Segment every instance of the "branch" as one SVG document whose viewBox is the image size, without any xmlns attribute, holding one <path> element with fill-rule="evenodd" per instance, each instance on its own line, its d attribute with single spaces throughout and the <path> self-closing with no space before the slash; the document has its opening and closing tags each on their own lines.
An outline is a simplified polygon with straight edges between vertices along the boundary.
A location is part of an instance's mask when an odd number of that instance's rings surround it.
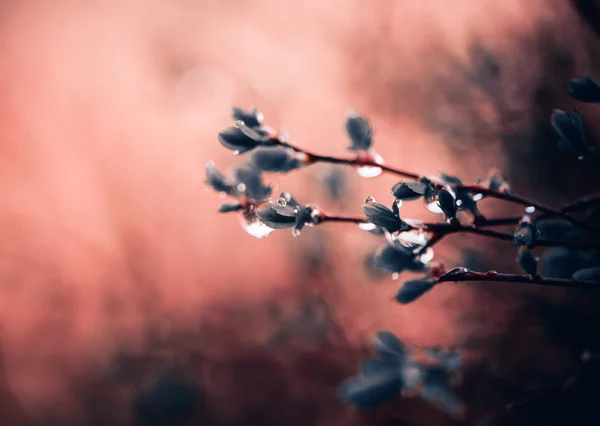
<svg viewBox="0 0 600 426">
<path fill-rule="evenodd" d="M 305 154 L 307 164 L 324 163 L 346 165 L 354 167 L 379 167 L 383 171 L 413 180 L 419 180 L 421 175 L 394 167 L 378 161 L 370 153 L 363 153 L 354 158 L 347 158 L 327 156 L 309 152 L 281 139 L 280 136 L 275 135 L 270 139 L 273 144 Z M 494 198 L 526 206 L 532 206 L 541 212 L 546 213 L 547 215 L 560 217 L 570 221 L 574 224 L 600 235 L 600 231 L 581 221 L 573 217 L 563 210 L 558 210 L 535 201 L 512 193 L 496 191 L 486 187 L 478 185 L 454 185 L 455 190 L 464 190 L 473 193 L 479 193 L 485 196 Z M 433 182 L 434 186 L 441 188 L 442 184 Z"/>
<path fill-rule="evenodd" d="M 514 241 L 514 235 L 485 229 L 481 229 L 474 225 L 457 225 L 438 223 L 422 223 L 413 227 L 416 229 L 420 229 L 431 232 L 434 236 L 430 241 L 425 248 L 433 246 L 444 237 L 451 234 L 460 233 L 468 233 L 482 236 L 504 241 Z M 540 239 L 535 241 L 535 247 L 554 247 L 558 246 L 582 249 L 593 249 L 600 250 L 600 245 L 589 242 L 550 240 Z M 323 213 L 322 222 L 332 222 L 353 223 L 358 224 L 370 222 L 366 217 L 347 216 L 334 216 Z"/>
<path fill-rule="evenodd" d="M 539 276 L 524 275 L 503 273 L 499 273 L 495 271 L 481 272 L 471 271 L 465 268 L 455 268 L 438 277 L 436 282 L 465 282 L 469 281 L 492 282 L 512 282 L 548 286 L 557 287 L 580 288 L 600 288 L 600 281 L 588 280 L 580 280 L 560 278 L 555 278 Z"/>
</svg>

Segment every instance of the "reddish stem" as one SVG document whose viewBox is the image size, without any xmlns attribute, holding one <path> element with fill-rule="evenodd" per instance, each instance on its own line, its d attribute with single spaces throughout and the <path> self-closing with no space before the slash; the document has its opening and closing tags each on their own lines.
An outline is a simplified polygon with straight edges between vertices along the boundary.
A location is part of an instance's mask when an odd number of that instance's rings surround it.
<svg viewBox="0 0 600 426">
<path fill-rule="evenodd" d="M 440 276 L 436 282 L 465 282 L 469 281 L 492 282 L 511 282 L 558 287 L 596 288 L 600 288 L 600 281 L 588 280 L 581 280 L 545 277 L 540 276 L 499 273 L 495 271 L 481 272 L 470 271 L 465 268 L 456 268 Z"/>
</svg>

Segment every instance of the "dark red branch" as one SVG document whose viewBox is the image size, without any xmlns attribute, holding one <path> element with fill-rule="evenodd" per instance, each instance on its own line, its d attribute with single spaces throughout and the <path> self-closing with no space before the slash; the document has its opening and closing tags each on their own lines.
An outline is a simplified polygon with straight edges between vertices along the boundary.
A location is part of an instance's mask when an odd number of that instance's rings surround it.
<svg viewBox="0 0 600 426">
<path fill-rule="evenodd" d="M 439 282 L 465 282 L 469 281 L 486 282 L 510 282 L 549 286 L 558 287 L 581 288 L 596 288 L 600 289 L 600 281 L 586 280 L 579 280 L 526 275 L 499 273 L 495 271 L 481 272 L 470 271 L 465 268 L 456 268 L 442 275 L 436 280 Z"/>
</svg>

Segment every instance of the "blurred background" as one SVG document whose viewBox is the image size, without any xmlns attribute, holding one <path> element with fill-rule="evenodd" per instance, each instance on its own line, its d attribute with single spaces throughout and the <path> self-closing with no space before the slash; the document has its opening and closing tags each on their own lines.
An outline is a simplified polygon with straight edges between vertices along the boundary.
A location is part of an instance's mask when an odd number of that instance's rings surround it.
<svg viewBox="0 0 600 426">
<path fill-rule="evenodd" d="M 460 348 L 466 359 L 463 384 L 456 391 L 468 406 L 470 420 L 499 411 L 507 403 L 558 388 L 578 367 L 581 350 L 600 348 L 598 300 L 580 292 L 473 283 L 442 286 L 413 304 L 402 307 L 389 300 L 401 282 L 367 269 L 364 260 L 383 241 L 355 227 L 340 224 L 306 229 L 298 239 L 283 230 L 258 241 L 243 231 L 236 216 L 217 214 L 221 198 L 204 186 L 204 164 L 211 159 L 223 170 L 241 160 L 219 145 L 216 134 L 230 122 L 230 105 L 260 108 L 268 125 L 288 131 L 297 145 L 322 153 L 341 156 L 348 144 L 342 123 L 350 106 L 369 117 L 375 129 L 375 149 L 391 164 L 425 174 L 451 173 L 474 182 L 496 166 L 520 194 L 557 206 L 599 186 L 597 169 L 579 164 L 558 151 L 549 118 L 553 108 L 577 108 L 597 135 L 596 107 L 575 105 L 566 95 L 566 82 L 574 76 L 600 76 L 600 2 L 589 0 L 393 0 L 367 1 L 215 0 L 0 1 L 0 425 L 36 425 L 450 425 L 456 422 L 417 399 L 398 399 L 377 410 L 361 414 L 337 401 L 336 388 L 355 371 L 373 331 L 387 328 L 409 343 Z M 366 195 L 389 204 L 393 176 L 362 179 L 351 169 L 315 166 L 285 175 L 268 175 L 268 181 L 306 203 L 314 203 L 333 213 L 357 214 Z M 594 371 L 567 392 L 553 392 L 543 401 L 496 419 L 502 424 L 599 424 Z M 440 245 L 435 257 L 447 265 L 516 272 L 515 251 L 505 244 L 454 237 Z M 405 204 L 402 216 L 435 219 L 419 202 Z M 520 214 L 520 209 L 485 202 L 483 212 Z"/>
</svg>

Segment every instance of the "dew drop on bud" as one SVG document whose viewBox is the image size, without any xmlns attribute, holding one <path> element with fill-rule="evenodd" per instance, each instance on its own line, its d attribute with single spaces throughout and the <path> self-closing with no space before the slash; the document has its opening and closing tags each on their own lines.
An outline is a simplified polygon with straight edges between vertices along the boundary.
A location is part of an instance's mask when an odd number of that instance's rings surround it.
<svg viewBox="0 0 600 426">
<path fill-rule="evenodd" d="M 494 270 L 491 270 L 487 272 L 487 275 L 492 276 L 494 276 L 498 274 L 498 272 Z"/>
<path fill-rule="evenodd" d="M 372 223 L 368 222 L 362 222 L 358 224 L 359 228 L 366 231 L 371 231 L 375 229 L 376 229 L 376 225 Z"/>
<path fill-rule="evenodd" d="M 371 196 L 367 196 L 364 201 L 366 203 L 374 203 L 376 202 L 375 198 Z"/>
<path fill-rule="evenodd" d="M 472 198 L 473 198 L 473 201 L 481 201 L 479 200 L 483 199 L 483 195 L 484 194 L 479 193 L 475 194 Z"/>
<path fill-rule="evenodd" d="M 534 213 L 536 209 L 535 208 L 534 206 L 529 206 L 525 208 L 525 212 L 529 214 L 530 214 Z"/>
<path fill-rule="evenodd" d="M 227 196 L 226 192 L 220 192 L 219 195 L 220 198 L 225 198 Z"/>
<path fill-rule="evenodd" d="M 434 257 L 434 252 L 432 248 L 430 246 L 424 253 L 420 255 L 419 260 L 424 264 L 428 264 Z"/>
<path fill-rule="evenodd" d="M 240 151 L 239 150 L 235 150 L 232 152 L 234 156 L 236 156 L 240 154 Z"/>
<path fill-rule="evenodd" d="M 250 235 L 256 238 L 262 238 L 267 236 L 275 230 L 269 227 L 260 221 L 256 217 L 252 218 L 246 218 L 241 215 L 241 221 L 243 229 Z"/>
<path fill-rule="evenodd" d="M 394 202 L 396 205 L 399 210 L 401 208 L 403 203 L 402 200 L 398 199 L 397 198 Z"/>
<path fill-rule="evenodd" d="M 284 207 L 287 205 L 287 201 L 284 197 L 280 197 L 279 199 L 278 197 L 277 203 L 279 206 Z"/>
<path fill-rule="evenodd" d="M 297 214 L 300 210 L 300 209 L 297 205 L 295 208 L 294 206 L 293 212 Z"/>
<path fill-rule="evenodd" d="M 392 274 L 392 280 L 397 280 L 399 277 L 399 273 L 396 272 Z"/>
<path fill-rule="evenodd" d="M 241 193 L 245 192 L 246 190 L 246 185 L 243 183 L 239 183 L 237 186 L 237 190 Z"/>
<path fill-rule="evenodd" d="M 296 228 L 294 228 L 292 232 L 292 235 L 295 237 L 299 237 L 301 233 L 301 230 Z"/>
<path fill-rule="evenodd" d="M 382 171 L 382 167 L 372 166 L 362 166 L 357 168 L 357 172 L 361 177 L 368 178 L 373 178 L 381 175 Z M 384 160 L 377 152 L 371 151 L 369 154 L 371 158 L 375 164 L 383 164 Z"/>
<path fill-rule="evenodd" d="M 428 210 L 433 213 L 440 214 L 444 213 L 437 201 L 432 201 L 434 202 L 428 202 L 426 205 L 427 210 Z"/>
</svg>

